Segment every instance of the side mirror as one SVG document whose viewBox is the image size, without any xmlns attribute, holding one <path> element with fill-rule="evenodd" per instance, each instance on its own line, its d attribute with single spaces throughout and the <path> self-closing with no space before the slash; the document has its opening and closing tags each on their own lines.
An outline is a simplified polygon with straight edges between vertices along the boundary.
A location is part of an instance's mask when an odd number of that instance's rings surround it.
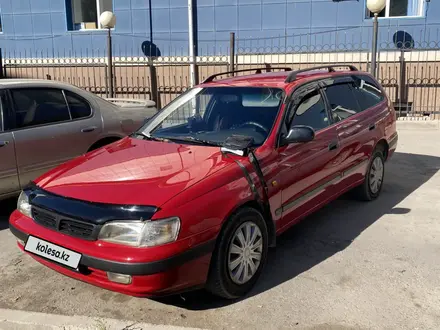
<svg viewBox="0 0 440 330">
<path fill-rule="evenodd" d="M 286 144 L 295 143 L 303 143 L 311 141 L 315 138 L 315 132 L 313 128 L 309 126 L 292 126 L 287 135 L 284 139 L 284 143 Z"/>
</svg>

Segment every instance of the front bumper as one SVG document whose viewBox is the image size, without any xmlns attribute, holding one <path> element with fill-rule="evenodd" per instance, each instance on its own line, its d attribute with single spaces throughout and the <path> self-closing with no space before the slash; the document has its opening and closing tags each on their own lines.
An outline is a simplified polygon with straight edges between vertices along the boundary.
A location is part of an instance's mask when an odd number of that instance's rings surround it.
<svg viewBox="0 0 440 330">
<path fill-rule="evenodd" d="M 78 269 L 72 269 L 48 259 L 26 252 L 39 262 L 67 276 L 107 289 L 134 296 L 157 296 L 169 294 L 190 288 L 202 286 L 206 281 L 211 254 L 216 241 L 210 241 L 166 258 L 142 262 L 124 262 L 110 259 L 112 254 L 105 258 L 85 253 L 83 246 L 91 243 L 82 241 L 47 229 L 38 225 L 28 218 L 15 211 L 11 216 L 9 226 L 10 230 L 19 241 L 18 245 L 24 252 L 24 246 L 20 241 L 25 243 L 30 235 L 67 248 L 82 254 Z M 126 285 L 108 281 L 107 272 L 130 275 L 132 276 L 132 282 Z M 134 254 L 141 252 L 135 248 L 130 248 L 134 256 L 125 259 L 140 259 Z M 24 229 L 23 223 L 27 224 Z"/>
</svg>

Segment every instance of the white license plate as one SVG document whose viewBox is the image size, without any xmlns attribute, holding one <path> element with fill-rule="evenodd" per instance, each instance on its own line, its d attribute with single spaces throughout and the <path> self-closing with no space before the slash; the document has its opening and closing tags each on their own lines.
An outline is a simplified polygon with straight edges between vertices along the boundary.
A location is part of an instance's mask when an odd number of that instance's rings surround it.
<svg viewBox="0 0 440 330">
<path fill-rule="evenodd" d="M 81 254 L 72 251 L 59 246 L 37 238 L 30 236 L 29 237 L 25 246 L 25 251 L 27 251 L 45 258 L 67 266 L 75 269 L 78 268 L 79 263 L 81 258 Z"/>
</svg>

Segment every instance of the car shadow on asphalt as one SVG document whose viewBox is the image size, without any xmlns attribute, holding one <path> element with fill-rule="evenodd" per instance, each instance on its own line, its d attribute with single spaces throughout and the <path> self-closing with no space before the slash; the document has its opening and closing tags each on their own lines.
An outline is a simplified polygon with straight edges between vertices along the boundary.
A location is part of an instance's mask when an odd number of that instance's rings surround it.
<svg viewBox="0 0 440 330">
<path fill-rule="evenodd" d="M 11 198 L 4 200 L 0 201 L 0 231 L 4 230 L 9 228 L 8 222 L 10 214 L 13 212 L 16 207 L 17 203 L 17 198 Z"/>
<path fill-rule="evenodd" d="M 217 298 L 202 290 L 175 296 L 159 299 L 160 302 L 173 305 L 190 310 L 204 310 L 224 307 L 249 298 L 264 292 L 292 279 L 345 249 L 365 230 L 386 214 L 393 214 L 402 215 L 410 213 L 412 209 L 402 208 L 397 205 L 431 178 L 440 168 L 440 157 L 402 153 L 395 153 L 392 159 L 386 166 L 386 176 L 382 194 L 379 199 L 372 202 L 359 202 L 354 200 L 347 194 L 323 208 L 277 238 L 277 247 L 270 250 L 266 266 L 254 289 L 245 297 L 241 299 L 230 301 Z"/>
</svg>

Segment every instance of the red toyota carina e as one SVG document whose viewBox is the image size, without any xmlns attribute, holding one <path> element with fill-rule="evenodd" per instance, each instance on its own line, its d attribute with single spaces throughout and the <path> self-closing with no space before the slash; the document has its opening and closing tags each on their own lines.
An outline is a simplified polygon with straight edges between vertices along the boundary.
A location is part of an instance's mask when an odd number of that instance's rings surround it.
<svg viewBox="0 0 440 330">
<path fill-rule="evenodd" d="M 276 246 L 276 237 L 304 217 L 352 188 L 362 200 L 373 200 L 379 196 L 383 184 L 385 163 L 396 150 L 397 140 L 395 111 L 383 89 L 373 77 L 348 65 L 349 70 L 334 70 L 334 66 L 296 71 L 289 70 L 232 77 L 217 81 L 214 75 L 174 100 L 131 136 L 66 163 L 43 175 L 23 190 L 19 198 L 17 210 L 10 216 L 10 229 L 17 238 L 19 247 L 41 263 L 63 274 L 104 288 L 135 296 L 160 296 L 203 286 L 220 297 L 235 298 L 246 294 L 256 282 L 266 262 L 268 248 Z"/>
</svg>

